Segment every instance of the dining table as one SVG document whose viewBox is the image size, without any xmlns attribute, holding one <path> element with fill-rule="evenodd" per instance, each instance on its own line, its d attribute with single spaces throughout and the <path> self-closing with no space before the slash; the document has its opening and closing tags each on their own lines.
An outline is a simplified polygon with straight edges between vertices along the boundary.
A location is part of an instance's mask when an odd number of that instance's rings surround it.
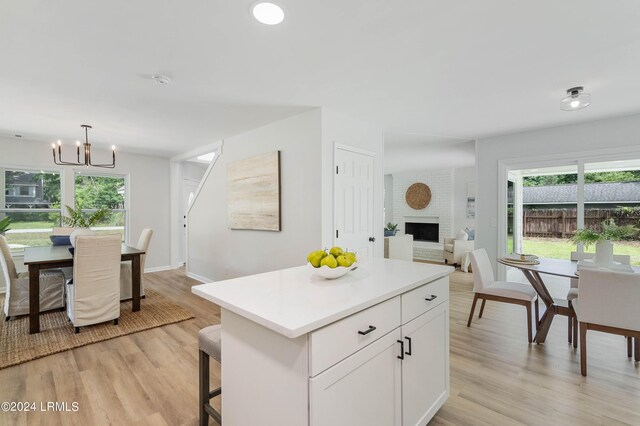
<svg viewBox="0 0 640 426">
<path fill-rule="evenodd" d="M 571 317 L 576 315 L 567 300 L 552 297 L 541 275 L 550 275 L 560 277 L 578 279 L 578 262 L 570 260 L 560 259 L 538 258 L 538 264 L 533 264 L 510 261 L 508 258 L 497 258 L 498 263 L 521 270 L 523 274 L 535 290 L 539 297 L 545 305 L 546 309 L 537 326 L 537 331 L 534 340 L 537 343 L 544 343 L 549 331 L 555 315 L 562 315 Z M 634 272 L 640 272 L 640 268 L 633 267 Z"/>
<path fill-rule="evenodd" d="M 29 275 L 29 330 L 30 334 L 40 333 L 39 307 L 40 270 L 69 267 L 73 267 L 74 257 L 69 249 L 73 246 L 68 246 L 58 246 L 28 247 L 24 249 L 24 264 L 28 267 Z M 132 265 L 131 271 L 132 275 L 132 311 L 136 312 L 140 310 L 141 289 L 141 257 L 146 252 L 122 243 L 121 252 L 121 261 L 131 261 Z"/>
</svg>

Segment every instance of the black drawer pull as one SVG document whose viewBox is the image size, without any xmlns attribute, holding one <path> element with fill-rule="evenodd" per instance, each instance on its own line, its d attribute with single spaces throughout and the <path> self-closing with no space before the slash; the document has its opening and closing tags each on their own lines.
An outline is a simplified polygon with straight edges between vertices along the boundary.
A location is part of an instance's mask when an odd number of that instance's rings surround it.
<svg viewBox="0 0 640 426">
<path fill-rule="evenodd" d="M 405 354 L 411 356 L 412 354 L 412 341 L 410 337 L 405 337 L 405 338 L 408 342 L 408 351 L 405 352 Z"/>
<path fill-rule="evenodd" d="M 404 341 L 402 340 L 397 340 L 398 344 L 399 342 L 401 346 L 400 353 L 402 355 L 397 356 L 398 359 L 403 360 L 404 360 L 405 357 L 404 356 L 405 353 L 404 348 Z"/>
<path fill-rule="evenodd" d="M 376 330 L 376 327 L 370 325 L 368 329 L 365 331 L 358 331 L 358 334 L 362 335 L 366 335 L 370 333 L 375 330 Z"/>
<path fill-rule="evenodd" d="M 432 301 L 437 298 L 437 295 L 432 295 L 429 297 L 425 298 L 426 301 Z"/>
</svg>

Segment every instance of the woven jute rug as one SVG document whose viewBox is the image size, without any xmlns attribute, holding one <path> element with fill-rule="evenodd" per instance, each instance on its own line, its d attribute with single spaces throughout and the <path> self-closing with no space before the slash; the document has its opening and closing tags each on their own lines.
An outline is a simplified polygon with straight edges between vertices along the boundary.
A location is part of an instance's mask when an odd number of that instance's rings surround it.
<svg viewBox="0 0 640 426">
<path fill-rule="evenodd" d="M 5 321 L 5 317 L 2 313 L 0 328 L 0 369 L 70 349 L 157 327 L 194 318 L 188 310 L 164 297 L 153 290 L 145 289 L 145 298 L 141 300 L 141 309 L 137 312 L 132 312 L 131 301 L 121 303 L 121 310 L 119 322 L 117 326 L 110 322 L 84 327 L 76 335 L 73 325 L 69 322 L 66 312 L 54 311 L 40 314 L 40 333 L 29 335 L 29 320 L 28 316 L 14 318 L 9 321 Z"/>
</svg>

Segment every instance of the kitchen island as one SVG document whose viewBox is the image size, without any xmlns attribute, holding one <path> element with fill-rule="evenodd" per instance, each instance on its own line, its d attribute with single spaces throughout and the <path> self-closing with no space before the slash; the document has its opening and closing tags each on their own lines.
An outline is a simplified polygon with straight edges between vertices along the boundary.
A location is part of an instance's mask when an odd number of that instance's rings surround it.
<svg viewBox="0 0 640 426">
<path fill-rule="evenodd" d="M 339 279 L 327 280 L 317 276 L 308 265 L 213 283 L 194 286 L 192 292 L 221 306 L 222 318 L 222 415 L 226 425 L 424 425 L 437 411 L 449 396 L 449 338 L 448 277 L 453 267 L 375 258 Z"/>
</svg>

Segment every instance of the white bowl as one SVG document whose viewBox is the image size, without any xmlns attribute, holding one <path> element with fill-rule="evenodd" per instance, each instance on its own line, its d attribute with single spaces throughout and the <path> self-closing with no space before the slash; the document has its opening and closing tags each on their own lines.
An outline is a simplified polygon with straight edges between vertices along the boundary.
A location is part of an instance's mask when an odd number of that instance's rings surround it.
<svg viewBox="0 0 640 426">
<path fill-rule="evenodd" d="M 319 276 L 326 279 L 335 279 L 345 275 L 349 272 L 357 267 L 357 261 L 348 267 L 344 267 L 338 266 L 335 268 L 330 268 L 325 265 L 318 268 L 315 267 L 309 263 L 307 265 Z"/>
</svg>

